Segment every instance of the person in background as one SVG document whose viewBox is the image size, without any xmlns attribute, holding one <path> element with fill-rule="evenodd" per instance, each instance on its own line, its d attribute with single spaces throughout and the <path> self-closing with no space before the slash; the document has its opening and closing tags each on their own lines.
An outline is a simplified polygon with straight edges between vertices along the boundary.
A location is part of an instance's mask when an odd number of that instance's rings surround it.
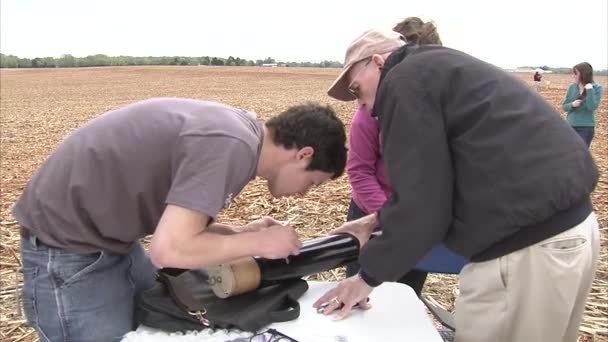
<svg viewBox="0 0 608 342">
<path fill-rule="evenodd" d="M 215 102 L 176 98 L 154 98 L 126 105 L 98 116 L 66 137 L 29 181 L 13 209 L 13 214 L 21 227 L 21 250 L 24 278 L 22 294 L 23 306 L 28 322 L 37 331 L 41 341 L 116 341 L 133 328 L 134 297 L 140 292 L 154 286 L 155 268 L 171 267 L 188 269 L 201 268 L 244 256 L 259 256 L 276 259 L 299 253 L 300 241 L 294 229 L 268 217 L 237 227 L 216 222 L 215 218 L 255 176 L 266 179 L 270 193 L 275 197 L 302 193 L 342 174 L 346 163 L 346 136 L 344 126 L 331 108 L 312 103 L 292 107 L 264 122 L 256 120 L 253 113 Z M 152 234 L 148 257 L 139 240 Z"/>
<path fill-rule="evenodd" d="M 588 148 L 551 105 L 520 79 L 491 64 L 456 50 L 437 45 L 403 46 L 395 50 L 377 49 L 378 45 L 385 46 L 387 40 L 400 41 L 400 34 L 370 29 L 355 39 L 347 49 L 343 70 L 327 93 L 344 101 L 353 100 L 377 116 L 380 124 L 382 152 L 392 196 L 377 213 L 343 224 L 335 233 L 349 233 L 359 237 L 362 247 L 359 257 L 360 272 L 343 280 L 313 303 L 314 308 L 328 303 L 322 314 L 329 315 L 336 311 L 338 319 L 345 318 L 355 304 L 368 309 L 367 299 L 374 288 L 386 281 L 395 281 L 412 269 L 436 245 L 443 242 L 450 250 L 471 260 L 459 274 L 459 297 L 455 308 L 456 342 L 519 341 L 575 342 L 587 299 L 595 275 L 600 249 L 599 230 L 590 195 L 598 183 L 599 172 Z M 380 225 L 384 233 L 370 240 L 370 235 Z"/>
<path fill-rule="evenodd" d="M 580 136 L 585 142 L 588 147 L 590 147 L 595 131 L 595 112 L 599 106 L 603 90 L 603 86 L 593 80 L 593 67 L 588 63 L 584 62 L 578 64 L 573 67 L 573 74 L 574 82 L 569 86 L 562 106 L 563 110 L 567 112 L 567 120 L 570 125 Z"/>
<path fill-rule="evenodd" d="M 540 91 L 541 87 L 541 81 L 542 77 L 538 70 L 536 71 L 533 77 L 534 83 L 534 85 L 537 91 Z"/>
<path fill-rule="evenodd" d="M 394 31 L 402 35 L 407 43 L 410 44 L 426 45 L 430 44 L 443 45 L 438 32 L 436 26 L 433 22 L 425 22 L 418 17 L 408 17 L 397 24 L 393 27 L 393 31 Z"/>
<path fill-rule="evenodd" d="M 354 113 L 350 128 L 348 161 L 346 166 L 349 182 L 352 188 L 351 200 L 347 215 L 348 222 L 378 211 L 390 196 L 391 192 L 384 169 L 384 164 L 381 153 L 379 123 L 365 107 L 359 107 Z M 442 44 L 435 25 L 431 22 L 426 23 L 418 17 L 408 17 L 394 26 L 393 30 L 403 36 L 407 44 L 415 45 Z M 397 281 L 409 286 L 420 296 L 428 273 L 414 268 Z M 346 273 L 348 277 L 355 275 L 360 270 L 357 261 L 346 266 Z M 385 51 L 375 51 L 375 53 L 382 53 Z M 401 44 L 395 44 L 395 48 Z"/>
</svg>

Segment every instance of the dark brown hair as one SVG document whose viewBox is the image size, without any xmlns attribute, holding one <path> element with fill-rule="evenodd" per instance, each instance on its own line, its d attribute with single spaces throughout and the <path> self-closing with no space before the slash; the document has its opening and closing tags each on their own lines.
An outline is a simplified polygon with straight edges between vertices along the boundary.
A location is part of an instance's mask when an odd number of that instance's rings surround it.
<svg viewBox="0 0 608 342">
<path fill-rule="evenodd" d="M 402 34 L 405 38 L 406 42 L 421 45 L 426 45 L 431 44 L 442 45 L 436 26 L 433 22 L 425 22 L 417 17 L 408 17 L 394 26 L 393 31 Z"/>
<path fill-rule="evenodd" d="M 306 146 L 314 148 L 314 153 L 307 170 L 313 171 L 318 170 L 332 174 L 332 180 L 340 177 L 344 172 L 347 156 L 345 127 L 343 123 L 331 107 L 311 102 L 293 106 L 276 116 L 265 122 L 273 142 L 288 149 L 296 148 L 300 149 Z"/>
<path fill-rule="evenodd" d="M 575 70 L 579 72 L 580 78 L 580 83 L 585 84 L 594 82 L 593 81 L 593 70 L 592 66 L 588 63 L 587 62 L 583 62 L 578 64 L 573 67 L 573 73 Z"/>
<path fill-rule="evenodd" d="M 588 63 L 587 62 L 583 62 L 578 64 L 573 67 L 573 72 L 578 71 L 579 75 L 579 82 L 584 85 L 588 83 L 593 83 L 593 70 L 592 66 Z M 587 89 L 584 88 L 582 93 L 579 97 L 579 99 L 583 99 L 586 95 Z"/>
</svg>

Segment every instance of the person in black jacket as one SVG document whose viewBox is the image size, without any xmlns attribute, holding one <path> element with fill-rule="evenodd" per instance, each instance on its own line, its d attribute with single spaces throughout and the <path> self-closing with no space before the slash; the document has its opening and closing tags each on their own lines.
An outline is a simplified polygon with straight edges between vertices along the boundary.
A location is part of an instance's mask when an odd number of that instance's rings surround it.
<svg viewBox="0 0 608 342">
<path fill-rule="evenodd" d="M 323 313 L 330 314 L 341 307 L 337 318 L 345 318 L 355 304 L 368 308 L 365 300 L 373 289 L 385 281 L 394 281 L 406 273 L 436 244 L 442 242 L 454 252 L 472 260 L 460 273 L 460 293 L 456 306 L 456 341 L 575 341 L 586 300 L 593 280 L 599 253 L 599 230 L 589 197 L 598 180 L 598 170 L 586 146 L 549 103 L 522 81 L 494 66 L 459 51 L 437 45 L 419 46 L 409 44 L 377 55 L 375 46 L 401 37 L 391 31 L 369 30 L 352 42 L 347 51 L 343 71 L 328 91 L 330 96 L 345 101 L 355 100 L 377 116 L 380 123 L 383 154 L 392 196 L 379 212 L 345 224 L 336 231 L 355 234 L 363 246 L 359 259 L 360 271 L 320 297 L 314 306 L 330 303 Z M 383 235 L 368 242 L 370 232 L 381 224 Z"/>
</svg>

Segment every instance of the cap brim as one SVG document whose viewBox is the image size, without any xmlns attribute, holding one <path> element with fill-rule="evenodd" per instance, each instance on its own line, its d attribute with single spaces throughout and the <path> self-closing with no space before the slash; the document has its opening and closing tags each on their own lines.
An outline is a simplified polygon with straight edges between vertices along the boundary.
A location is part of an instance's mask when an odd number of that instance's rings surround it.
<svg viewBox="0 0 608 342">
<path fill-rule="evenodd" d="M 351 101 L 356 100 L 356 97 L 349 91 L 348 87 L 349 85 L 347 77 L 346 77 L 349 71 L 353 64 L 351 64 L 343 69 L 341 73 L 328 90 L 328 95 L 338 100 L 345 101 Z"/>
</svg>

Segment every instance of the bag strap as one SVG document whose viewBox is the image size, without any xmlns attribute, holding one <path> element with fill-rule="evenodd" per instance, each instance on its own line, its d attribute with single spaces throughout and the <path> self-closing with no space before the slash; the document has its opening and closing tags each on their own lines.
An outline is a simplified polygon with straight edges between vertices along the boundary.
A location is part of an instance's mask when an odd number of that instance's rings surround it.
<svg viewBox="0 0 608 342">
<path fill-rule="evenodd" d="M 282 305 L 280 310 L 272 311 L 268 314 L 272 322 L 284 322 L 293 320 L 299 317 L 300 311 L 300 306 L 299 302 L 290 295 L 286 296 L 284 305 Z"/>
<path fill-rule="evenodd" d="M 177 278 L 178 276 L 188 270 L 176 269 L 171 269 L 162 269 L 157 272 L 157 280 L 161 282 L 165 285 L 174 301 L 179 307 L 190 315 L 195 317 L 202 325 L 209 326 L 212 324 L 206 316 L 207 311 L 203 306 L 200 301 L 195 298 L 187 286 Z"/>
<path fill-rule="evenodd" d="M 161 274 L 165 274 L 171 276 L 176 277 L 180 275 L 185 272 L 189 271 L 188 269 L 172 268 L 162 268 L 157 271 L 157 276 L 159 276 Z"/>
</svg>

